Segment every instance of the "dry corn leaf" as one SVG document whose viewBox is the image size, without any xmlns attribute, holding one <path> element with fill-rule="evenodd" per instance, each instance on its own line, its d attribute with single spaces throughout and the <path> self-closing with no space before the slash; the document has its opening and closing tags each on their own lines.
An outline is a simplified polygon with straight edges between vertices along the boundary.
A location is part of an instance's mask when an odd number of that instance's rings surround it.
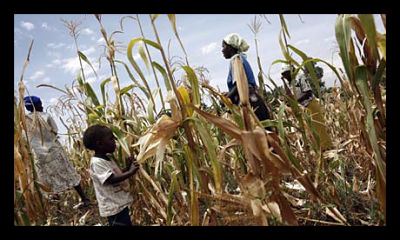
<svg viewBox="0 0 400 240">
<path fill-rule="evenodd" d="M 210 122 L 214 124 L 223 130 L 232 137 L 236 139 L 241 139 L 241 135 L 240 128 L 230 121 L 226 119 L 211 114 L 203 111 L 191 105 L 195 111 L 201 115 L 203 117 Z"/>
<path fill-rule="evenodd" d="M 266 226 L 268 226 L 268 223 L 267 218 L 265 212 L 264 212 L 262 207 L 261 200 L 257 199 L 252 199 L 254 200 L 250 200 L 250 205 L 254 216 L 261 220 L 260 221 L 261 225 Z"/>
<path fill-rule="evenodd" d="M 254 175 L 249 173 L 243 178 L 242 178 L 240 182 L 245 189 L 245 194 L 251 197 L 252 198 L 258 198 L 262 199 L 265 197 L 266 193 L 264 182 L 260 179 Z"/>
<path fill-rule="evenodd" d="M 149 131 L 143 136 L 142 136 L 134 146 L 140 146 L 140 151 L 137 157 L 138 163 L 143 163 L 147 159 L 157 154 L 158 162 L 162 160 L 164 151 L 165 151 L 165 147 L 168 142 L 174 135 L 176 131 L 180 124 L 180 122 L 177 122 L 171 119 L 166 115 L 163 115 Z"/>
<path fill-rule="evenodd" d="M 233 71 L 233 77 L 237 87 L 241 104 L 244 105 L 248 105 L 249 103 L 249 93 L 248 82 L 247 77 L 244 70 L 243 65 L 238 54 L 232 58 L 231 62 Z"/>
<path fill-rule="evenodd" d="M 276 202 L 272 201 L 273 202 L 269 202 L 266 204 L 262 205 L 262 209 L 273 216 L 280 222 L 282 222 L 282 218 L 281 213 L 279 207 L 279 206 Z"/>
<path fill-rule="evenodd" d="M 331 209 L 327 207 L 326 210 L 326 214 L 328 215 L 338 222 L 342 223 L 347 225 L 347 221 L 346 220 L 343 216 L 337 209 L 336 207 L 332 208 L 332 211 Z"/>
<path fill-rule="evenodd" d="M 294 226 L 298 226 L 298 222 L 296 217 L 288 201 L 282 193 L 277 191 L 275 195 L 271 198 L 278 203 L 280 211 L 282 218 L 282 220 L 286 222 L 290 225 Z"/>
</svg>

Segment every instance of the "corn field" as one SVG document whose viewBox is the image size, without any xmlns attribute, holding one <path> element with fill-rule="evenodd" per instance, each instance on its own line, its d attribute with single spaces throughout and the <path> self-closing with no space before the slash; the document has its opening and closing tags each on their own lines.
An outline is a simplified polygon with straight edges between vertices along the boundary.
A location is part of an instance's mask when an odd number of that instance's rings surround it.
<svg viewBox="0 0 400 240">
<path fill-rule="evenodd" d="M 103 26 L 101 14 L 94 14 L 107 47 L 106 55 L 110 68 L 109 77 L 100 83 L 101 95 L 96 95 L 91 85 L 86 80 L 82 62 L 91 63 L 79 49 L 75 23 L 64 21 L 74 41 L 81 64 L 81 71 L 71 84 L 63 89 L 44 84 L 37 86 L 62 93 L 57 104 L 48 110 L 68 118 L 65 124 L 68 134 L 66 150 L 71 161 L 82 177 L 82 186 L 92 202 L 97 203 L 88 169 L 93 152 L 84 147 L 82 137 L 86 127 L 100 123 L 111 128 L 118 142 L 115 157 L 122 169 L 128 156 L 133 156 L 141 165 L 138 174 L 129 179 L 134 202 L 131 207 L 131 218 L 134 225 L 192 226 L 249 225 L 276 226 L 280 225 L 301 226 L 361 225 L 376 226 L 386 225 L 386 33 L 377 32 L 373 16 L 368 14 L 338 14 L 334 27 L 342 66 L 334 66 L 325 60 L 311 57 L 295 46 L 287 43 L 290 33 L 283 15 L 279 15 L 281 31 L 278 37 L 283 57 L 274 61 L 271 65 L 289 63 L 295 67 L 293 78 L 307 68 L 318 91 L 318 100 L 323 109 L 326 127 L 333 141 L 333 148 L 323 151 L 310 114 L 295 100 L 281 91 L 267 92 L 264 85 L 276 82 L 259 66 L 253 69 L 258 78 L 260 95 L 265 96 L 272 115 L 272 120 L 259 121 L 250 106 L 246 75 L 239 59 L 234 59 L 233 70 L 241 101 L 241 106 L 234 105 L 223 94 L 210 85 L 203 68 L 190 65 L 176 26 L 177 17 L 173 14 L 153 14 L 149 15 L 154 36 L 136 36 L 128 43 L 124 59 L 115 59 L 114 33 L 109 34 Z M 46 198 L 46 187 L 38 184 L 29 140 L 25 134 L 26 127 L 23 97 L 29 94 L 23 82 L 24 72 L 29 65 L 32 41 L 14 99 L 14 225 L 107 225 L 106 220 L 99 217 L 97 205 L 82 211 L 71 206 L 78 201 L 72 190 L 62 194 L 62 201 L 55 203 Z M 156 21 L 169 21 L 184 55 L 183 62 L 173 62 L 167 55 L 166 43 L 161 42 Z M 321 92 L 312 62 L 328 66 L 335 74 L 341 86 Z M 158 89 L 150 89 L 148 81 L 133 56 L 136 50 L 154 75 Z M 116 65 L 122 65 L 133 82 L 127 86 L 122 86 Z M 155 49 L 162 57 L 162 62 L 153 61 L 148 48 Z M 133 15 L 132 27 L 142 28 L 139 16 Z M 116 101 L 112 101 L 106 88 L 110 84 Z M 184 70 L 185 76 L 178 82 L 177 69 Z M 386 14 L 380 14 L 381 19 L 386 30 Z M 161 104 L 161 111 L 156 111 L 157 97 Z M 257 35 L 257 23 L 250 27 Z M 161 91 L 160 85 L 165 85 L 167 95 Z M 274 131 L 266 131 L 264 127 L 272 127 Z M 205 104 L 206 98 L 211 104 Z"/>
</svg>

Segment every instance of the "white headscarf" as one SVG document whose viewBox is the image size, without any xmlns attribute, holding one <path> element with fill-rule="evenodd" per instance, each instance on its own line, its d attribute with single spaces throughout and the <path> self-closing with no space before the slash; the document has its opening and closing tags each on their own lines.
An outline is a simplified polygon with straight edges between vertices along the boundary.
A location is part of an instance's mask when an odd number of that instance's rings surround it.
<svg viewBox="0 0 400 240">
<path fill-rule="evenodd" d="M 249 46 L 245 40 L 241 38 L 239 34 L 235 33 L 230 33 L 232 34 L 229 34 L 223 39 L 225 43 L 237 49 L 238 49 L 239 52 L 246 52 L 249 48 Z"/>
<path fill-rule="evenodd" d="M 291 71 L 292 69 L 293 68 L 289 65 L 285 64 L 282 66 L 282 71 L 281 69 L 282 72 Z"/>
</svg>

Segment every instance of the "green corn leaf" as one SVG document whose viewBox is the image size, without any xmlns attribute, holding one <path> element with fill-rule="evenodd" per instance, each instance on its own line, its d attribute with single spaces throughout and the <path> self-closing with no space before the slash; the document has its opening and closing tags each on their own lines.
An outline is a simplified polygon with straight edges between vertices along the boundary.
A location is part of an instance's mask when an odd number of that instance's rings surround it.
<svg viewBox="0 0 400 240">
<path fill-rule="evenodd" d="M 281 48 L 281 50 L 285 58 L 288 63 L 295 64 L 296 66 L 300 65 L 297 61 L 292 58 L 287 50 L 287 49 L 283 40 L 283 33 L 281 30 L 279 37 L 279 44 Z"/>
<path fill-rule="evenodd" d="M 151 100 L 153 104 L 153 107 L 155 107 L 155 103 L 151 93 L 151 90 L 141 70 L 134 59 L 132 55 L 132 50 L 135 44 L 139 42 L 140 41 L 144 41 L 150 45 L 157 44 L 148 40 L 144 40 L 143 38 L 133 38 L 128 45 L 127 54 L 129 60 L 131 64 L 139 75 L 143 82 L 149 94 Z"/>
<path fill-rule="evenodd" d="M 143 46 L 143 42 L 141 42 L 138 46 L 138 50 L 139 54 L 144 62 L 147 69 L 149 69 L 149 61 L 146 54 Z"/>
<path fill-rule="evenodd" d="M 76 78 L 79 84 L 79 86 L 83 88 L 83 83 L 82 74 L 80 71 L 77 75 L 77 78 Z"/>
<path fill-rule="evenodd" d="M 167 14 L 168 17 L 171 24 L 173 28 L 174 32 L 177 32 L 176 23 L 176 18 L 175 14 Z"/>
<path fill-rule="evenodd" d="M 379 58 L 378 54 L 377 45 L 377 35 L 376 28 L 373 15 L 371 14 L 358 14 L 358 16 L 365 31 L 366 36 L 368 41 L 368 45 L 369 45 L 373 54 L 375 60 Z"/>
<path fill-rule="evenodd" d="M 176 25 L 176 18 L 175 14 L 167 14 L 167 15 L 172 26 L 176 37 L 177 37 L 178 41 L 179 42 L 182 49 L 186 57 L 187 55 L 182 42 L 179 36 Z"/>
<path fill-rule="evenodd" d="M 286 22 L 284 18 L 283 14 L 279 14 L 279 16 L 281 24 L 282 29 L 284 29 L 284 31 L 287 35 L 290 39 L 290 34 L 289 34 Z"/>
<path fill-rule="evenodd" d="M 198 79 L 194 71 L 191 67 L 187 66 L 183 66 L 182 68 L 184 69 L 186 73 L 190 83 L 192 89 L 193 97 L 193 104 L 197 107 L 201 106 L 200 105 L 200 96 Z"/>
<path fill-rule="evenodd" d="M 364 65 L 356 67 L 356 84 L 359 89 L 362 96 L 364 106 L 367 112 L 367 131 L 369 136 L 370 142 L 374 152 L 375 156 L 375 162 L 381 175 L 385 185 L 386 185 L 386 166 L 382 159 L 379 147 L 378 142 L 377 136 L 374 124 L 374 119 L 372 109 L 372 105 L 370 101 L 370 95 L 368 90 L 367 79 L 367 69 Z"/>
<path fill-rule="evenodd" d="M 163 76 L 165 85 L 167 92 L 172 90 L 169 79 L 168 78 L 167 72 L 166 71 L 161 65 L 154 61 L 153 60 L 152 64 L 162 75 Z"/>
<path fill-rule="evenodd" d="M 340 75 L 335 67 L 331 64 L 321 59 L 315 58 L 312 60 L 316 62 L 321 62 L 325 64 L 334 72 L 336 76 L 339 80 L 341 84 L 341 86 L 344 86 L 343 79 Z"/>
<path fill-rule="evenodd" d="M 279 42 L 281 49 L 282 52 L 285 58 L 289 63 L 291 58 L 289 54 L 290 53 L 288 53 L 284 43 L 283 40 L 283 34 L 282 29 L 279 35 Z"/>
<path fill-rule="evenodd" d="M 197 195 L 195 190 L 194 181 L 194 174 L 192 174 L 196 171 L 193 169 L 197 167 L 195 165 L 193 162 L 193 155 L 191 150 L 190 150 L 188 145 L 184 146 L 185 155 L 187 158 L 189 175 L 189 179 L 190 197 L 190 217 L 191 225 L 194 226 L 199 226 L 199 205 Z"/>
<path fill-rule="evenodd" d="M 382 79 L 383 74 L 385 69 L 386 69 L 386 61 L 381 61 L 377 70 L 377 71 L 374 76 L 372 84 L 372 91 L 375 92 L 375 90 L 379 85 L 379 84 Z"/>
<path fill-rule="evenodd" d="M 204 122 L 204 121 L 199 120 L 201 121 L 195 121 L 196 128 L 200 134 L 200 136 L 206 148 L 209 159 L 211 163 L 216 191 L 221 194 L 222 188 L 222 180 L 221 167 L 219 162 L 218 161 L 216 150 L 218 146 L 212 139 L 209 133 L 211 131 L 207 130 L 206 130 Z"/>
<path fill-rule="evenodd" d="M 367 83 L 367 68 L 364 66 L 360 66 L 356 68 L 356 84 L 359 89 L 362 96 L 364 106 L 367 112 L 367 119 L 366 126 L 370 142 L 374 152 L 374 160 L 376 168 L 377 184 L 377 193 L 381 208 L 383 210 L 385 217 L 386 222 L 386 165 L 382 158 L 379 146 L 376 132 L 374 123 L 374 119 L 370 100 L 369 99 L 369 95 Z"/>
<path fill-rule="evenodd" d="M 108 126 L 112 129 L 112 131 L 117 139 L 118 142 L 127 155 L 129 156 L 131 155 L 130 152 L 128 145 L 126 141 L 126 138 L 124 137 L 124 133 L 117 127 L 113 125 L 110 125 L 112 126 Z"/>
<path fill-rule="evenodd" d="M 128 91 L 130 91 L 135 85 L 132 84 L 128 86 L 123 88 L 124 89 L 121 89 L 120 93 L 121 97 L 122 95 L 128 93 Z"/>
<path fill-rule="evenodd" d="M 29 218 L 25 212 L 26 211 L 20 210 L 21 216 L 24 222 L 24 226 L 31 226 L 31 222 L 30 222 Z"/>
<path fill-rule="evenodd" d="M 78 53 L 79 57 L 87 63 L 91 68 L 96 76 L 97 78 L 97 74 L 94 68 L 88 58 L 80 51 L 78 51 Z"/>
<path fill-rule="evenodd" d="M 108 99 L 106 99 L 105 92 L 105 85 L 112 80 L 110 79 L 112 78 L 108 78 L 104 80 L 103 80 L 100 85 L 101 93 L 102 93 L 103 105 L 106 106 L 106 101 L 107 103 Z"/>
<path fill-rule="evenodd" d="M 272 66 L 278 63 L 281 63 L 288 64 L 288 62 L 284 60 L 276 60 L 272 62 L 271 65 L 271 66 L 268 71 L 267 79 L 273 84 L 275 88 L 278 88 L 278 86 L 273 79 L 272 79 L 270 74 Z"/>
<path fill-rule="evenodd" d="M 284 134 L 283 119 L 283 115 L 285 108 L 285 106 L 283 102 L 282 102 L 279 108 L 278 115 L 278 123 L 277 128 L 278 126 L 278 131 L 281 141 L 282 145 L 283 143 L 283 139 L 285 138 Z"/>
<path fill-rule="evenodd" d="M 123 62 L 118 60 L 115 60 L 115 62 L 123 64 L 130 78 L 135 84 L 135 86 L 139 87 L 146 96 L 148 100 L 150 97 L 150 96 L 148 92 L 145 87 L 142 86 L 133 76 L 127 65 Z"/>
<path fill-rule="evenodd" d="M 142 39 L 142 41 L 143 41 L 147 44 L 148 44 L 153 47 L 159 50 L 161 50 L 161 46 L 157 43 L 147 39 Z"/>
<path fill-rule="evenodd" d="M 377 42 L 379 49 L 385 61 L 386 61 L 386 34 L 379 34 L 378 32 L 377 39 L 378 39 Z"/>
<path fill-rule="evenodd" d="M 98 106 L 100 104 L 97 97 L 90 84 L 89 83 L 85 83 L 85 89 L 88 96 L 92 101 L 95 106 Z"/>
<path fill-rule="evenodd" d="M 350 56 L 349 54 L 350 50 L 351 38 L 351 19 L 349 15 L 347 14 L 342 14 L 337 17 L 335 28 L 335 33 L 337 42 L 339 46 L 340 52 L 340 56 L 341 58 L 347 75 L 351 82 L 354 78 L 354 74 L 350 60 Z"/>
<path fill-rule="evenodd" d="M 171 226 L 172 218 L 172 209 L 174 192 L 176 191 L 177 185 L 177 178 L 176 176 L 179 172 L 180 171 L 176 170 L 171 173 L 171 177 L 172 181 L 170 187 L 168 195 L 167 212 L 167 226 Z"/>
<path fill-rule="evenodd" d="M 292 49 L 295 53 L 299 55 L 303 60 L 303 64 L 307 69 L 310 74 L 312 82 L 312 83 L 317 90 L 318 94 L 318 99 L 321 95 L 320 90 L 320 79 L 318 79 L 316 75 L 315 70 L 311 63 L 312 61 L 312 59 L 311 59 L 303 52 L 291 45 L 288 45 L 288 48 Z M 306 61 L 309 60 L 311 61 Z"/>
<path fill-rule="evenodd" d="M 147 111 L 148 115 L 148 119 L 151 124 L 155 123 L 154 109 L 154 105 L 152 101 L 151 100 L 148 104 Z M 157 95 L 159 90 L 158 89 L 158 88 L 154 90 L 152 95 L 154 99 L 156 95 Z"/>
<path fill-rule="evenodd" d="M 140 41 L 141 41 L 142 38 L 134 38 L 136 39 L 132 39 L 128 45 L 127 52 L 128 59 L 135 70 L 139 75 L 142 80 L 145 79 L 143 74 L 141 70 L 137 64 L 133 57 L 132 52 L 134 45 Z"/>
</svg>

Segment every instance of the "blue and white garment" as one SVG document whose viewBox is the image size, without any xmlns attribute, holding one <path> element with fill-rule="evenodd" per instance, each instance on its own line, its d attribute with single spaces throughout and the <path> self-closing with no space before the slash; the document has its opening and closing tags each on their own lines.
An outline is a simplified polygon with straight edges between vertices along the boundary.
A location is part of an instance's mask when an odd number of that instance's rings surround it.
<svg viewBox="0 0 400 240">
<path fill-rule="evenodd" d="M 304 74 L 299 77 L 295 84 L 295 93 L 297 98 L 298 98 L 303 94 L 309 91 L 312 91 L 312 89 L 309 83 L 310 80 L 311 82 L 311 77 L 310 79 L 309 75 Z M 304 106 L 308 106 L 308 104 L 312 101 L 314 97 L 312 93 L 307 99 L 305 99 L 301 102 L 299 103 L 302 104 Z"/>
<path fill-rule="evenodd" d="M 253 86 L 255 88 L 257 87 L 253 72 L 245 54 L 244 53 L 240 53 L 239 56 L 244 68 L 248 82 L 248 84 Z M 232 68 L 232 62 L 235 57 L 236 56 L 233 56 L 230 64 L 229 65 L 229 71 L 227 81 L 227 83 L 229 91 L 232 91 L 235 85 L 235 81 L 233 77 Z"/>
<path fill-rule="evenodd" d="M 81 178 L 80 174 L 78 173 L 69 159 L 67 153 L 64 148 L 58 140 L 56 134 L 58 130 L 57 126 L 50 114 L 42 112 L 33 112 L 26 115 L 27 133 L 32 149 L 33 158 L 35 167 L 38 177 L 38 182 L 47 187 L 52 193 L 58 193 L 79 185 Z"/>
</svg>

